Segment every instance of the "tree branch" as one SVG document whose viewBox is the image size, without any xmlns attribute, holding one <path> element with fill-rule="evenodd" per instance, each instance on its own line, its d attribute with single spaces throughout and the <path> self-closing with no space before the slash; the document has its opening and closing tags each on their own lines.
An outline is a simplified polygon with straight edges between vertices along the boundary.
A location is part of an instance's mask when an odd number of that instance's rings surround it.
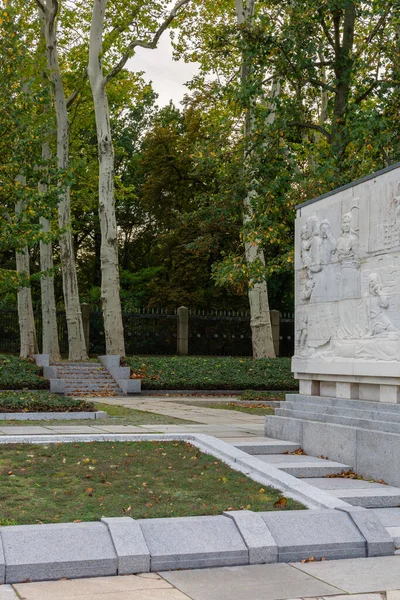
<svg viewBox="0 0 400 600">
<path fill-rule="evenodd" d="M 289 123 L 289 126 L 304 128 L 316 130 L 317 131 L 324 135 L 327 139 L 330 144 L 331 142 L 331 134 L 325 129 L 322 126 L 316 125 L 312 123 L 308 123 L 298 122 L 297 121 Z"/>
<path fill-rule="evenodd" d="M 331 35 L 323 15 L 322 11 L 318 11 L 319 13 L 320 19 L 320 23 L 324 32 L 326 38 L 334 50 L 336 50 L 335 43 Z"/>
<path fill-rule="evenodd" d="M 178 0 L 171 12 L 160 26 L 153 36 L 152 40 L 148 42 L 144 40 L 135 39 L 131 41 L 126 51 L 119 61 L 108 74 L 104 80 L 105 84 L 118 74 L 125 65 L 127 61 L 132 55 L 133 50 L 137 47 L 140 47 L 148 49 L 155 49 L 157 46 L 160 38 L 164 32 L 169 26 L 174 19 L 175 19 L 180 8 L 190 2 L 190 0 Z"/>
<path fill-rule="evenodd" d="M 45 14 L 46 14 L 47 10 L 46 6 L 45 6 L 41 0 L 34 0 L 34 1 L 40 10 Z"/>
<path fill-rule="evenodd" d="M 82 85 L 76 90 L 71 94 L 67 101 L 67 109 L 69 109 L 73 104 L 79 95 L 88 76 L 87 70 L 83 76 L 82 81 Z"/>
<path fill-rule="evenodd" d="M 369 95 L 379 84 L 384 83 L 384 80 L 375 80 L 364 92 L 357 97 L 355 98 L 354 102 L 355 104 L 359 104 L 369 96 Z"/>
<path fill-rule="evenodd" d="M 335 92 L 335 88 L 324 82 L 313 78 L 310 78 L 306 80 L 308 82 L 318 86 L 328 91 Z"/>
</svg>

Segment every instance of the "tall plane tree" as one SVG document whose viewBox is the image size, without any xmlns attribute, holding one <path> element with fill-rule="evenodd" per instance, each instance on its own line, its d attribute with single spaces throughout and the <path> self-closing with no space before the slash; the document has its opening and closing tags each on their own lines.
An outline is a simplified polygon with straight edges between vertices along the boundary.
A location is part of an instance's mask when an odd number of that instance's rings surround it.
<svg viewBox="0 0 400 600">
<path fill-rule="evenodd" d="M 68 332 L 69 354 L 69 359 L 74 361 L 87 360 L 87 355 L 78 290 L 78 285 L 71 227 L 70 188 L 64 177 L 64 181 L 60 181 L 58 211 L 58 219 L 61 232 L 59 243 L 62 272 L 64 299 Z M 34 0 L 38 7 L 43 27 L 43 31 L 46 43 L 46 53 L 49 73 L 53 89 L 57 128 L 57 159 L 60 175 L 65 174 L 69 167 L 69 121 L 67 100 L 65 94 L 59 61 L 56 29 L 59 6 L 58 0 Z"/>
<path fill-rule="evenodd" d="M 112 28 L 111 36 L 117 36 L 117 41 L 129 39 L 115 65 L 105 75 L 103 67 L 104 47 L 103 42 L 106 18 L 107 0 L 94 0 L 90 36 L 89 59 L 88 71 L 95 109 L 99 160 L 99 214 L 101 233 L 101 292 L 107 355 L 111 354 L 124 356 L 125 352 L 120 296 L 120 284 L 118 262 L 118 239 L 115 209 L 114 184 L 114 152 L 106 87 L 108 82 L 119 74 L 138 47 L 150 49 L 156 48 L 160 38 L 176 17 L 180 9 L 191 0 L 179 0 L 162 21 L 162 11 L 159 3 L 153 7 L 144 3 L 141 7 L 137 7 L 122 21 L 120 26 Z M 150 9 L 160 10 L 159 19 L 155 18 Z M 142 33 L 143 37 L 133 37 L 133 31 Z"/>
</svg>

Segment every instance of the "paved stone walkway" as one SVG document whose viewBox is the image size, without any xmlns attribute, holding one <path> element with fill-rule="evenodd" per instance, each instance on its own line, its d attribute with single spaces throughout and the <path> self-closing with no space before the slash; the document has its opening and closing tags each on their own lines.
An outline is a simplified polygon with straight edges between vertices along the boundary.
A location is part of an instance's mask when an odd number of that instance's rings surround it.
<svg viewBox="0 0 400 600">
<path fill-rule="evenodd" d="M 328 561 L 324 562 L 264 565 L 194 570 L 131 576 L 97 578 L 65 581 L 17 584 L 12 586 L 0 586 L 0 600 L 269 600 L 279 600 L 307 598 L 337 600 L 400 600 L 400 557 L 392 557 Z"/>
</svg>

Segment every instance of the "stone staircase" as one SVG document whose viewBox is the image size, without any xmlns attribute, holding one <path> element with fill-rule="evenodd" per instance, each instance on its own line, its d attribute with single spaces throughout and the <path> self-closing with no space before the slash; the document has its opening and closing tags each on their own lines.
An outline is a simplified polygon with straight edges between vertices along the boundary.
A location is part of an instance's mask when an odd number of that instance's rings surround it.
<svg viewBox="0 0 400 600">
<path fill-rule="evenodd" d="M 299 444 L 282 440 L 265 438 L 265 440 L 251 440 L 244 442 L 232 442 L 233 446 L 287 473 L 292 475 L 317 488 L 323 490 L 334 497 L 342 500 L 353 506 L 373 510 L 394 541 L 396 549 L 400 548 L 400 488 L 389 486 L 382 483 L 344 477 L 342 476 L 353 469 L 352 465 L 341 464 L 324 458 L 298 454 Z"/>
<path fill-rule="evenodd" d="M 115 380 L 105 368 L 100 363 L 88 362 L 76 363 L 78 362 L 67 362 L 64 361 L 51 364 L 56 369 L 57 375 L 57 379 L 65 381 L 65 395 L 70 396 L 88 396 L 86 395 L 112 396 L 121 395 L 123 392 Z"/>
</svg>

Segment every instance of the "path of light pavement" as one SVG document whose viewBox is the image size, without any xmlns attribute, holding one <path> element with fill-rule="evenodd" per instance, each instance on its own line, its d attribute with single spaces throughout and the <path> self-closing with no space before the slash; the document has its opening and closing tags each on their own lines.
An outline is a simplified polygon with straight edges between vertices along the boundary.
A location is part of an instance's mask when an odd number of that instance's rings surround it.
<svg viewBox="0 0 400 600">
<path fill-rule="evenodd" d="M 361 600 L 400 600 L 400 582 L 400 556 L 374 558 L 287 564 L 259 565 L 178 571 L 159 574 L 152 573 L 133 576 L 22 584 L 0 586 L 0 600 L 23 598 L 27 600 L 68 600 L 83 598 L 87 600 L 189 600 L 273 600 L 297 598 L 318 598 L 354 594 Z M 325 477 L 349 466 L 314 457 L 286 454 L 295 449 L 295 444 L 263 437 L 264 417 L 238 412 L 189 405 L 190 398 L 113 398 L 95 399 L 102 402 L 194 421 L 194 425 L 108 426 L 50 426 L 0 427 L 0 435 L 14 435 L 98 433 L 142 433 L 147 432 L 176 433 L 206 433 L 225 441 L 290 474 L 294 475 L 334 496 L 356 506 L 371 507 L 398 545 L 400 541 L 400 508 L 396 508 L 400 503 L 400 490 L 368 481 Z"/>
</svg>

